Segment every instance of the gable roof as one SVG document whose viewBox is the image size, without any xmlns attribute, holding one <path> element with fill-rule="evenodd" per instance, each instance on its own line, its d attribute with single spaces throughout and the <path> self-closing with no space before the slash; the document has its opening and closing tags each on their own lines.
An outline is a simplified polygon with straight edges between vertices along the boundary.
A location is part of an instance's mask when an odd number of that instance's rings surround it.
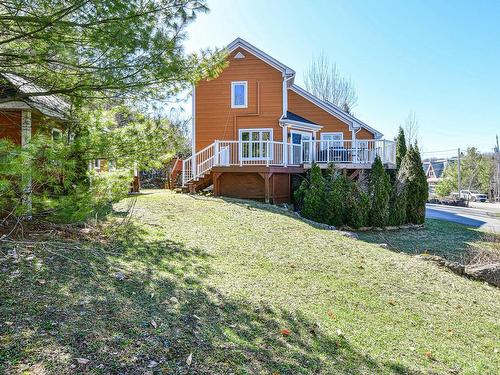
<svg viewBox="0 0 500 375">
<path fill-rule="evenodd" d="M 14 96 L 16 91 L 22 94 L 29 94 L 26 98 L 21 100 L 31 107 L 35 108 L 47 116 L 62 119 L 66 119 L 70 108 L 70 105 L 60 97 L 52 94 L 46 95 L 39 95 L 29 96 L 30 93 L 38 93 L 42 94 L 48 91 L 42 88 L 31 81 L 27 79 L 12 73 L 1 73 L 0 75 L 10 83 L 15 91 L 10 90 L 6 90 L 6 93 Z"/>
<path fill-rule="evenodd" d="M 343 121 L 348 124 L 350 130 L 363 128 L 374 134 L 374 137 L 377 139 L 382 138 L 383 134 L 368 125 L 350 114 L 346 112 L 339 107 L 330 102 L 324 101 L 318 98 L 304 89 L 294 83 L 289 89 L 308 100 L 325 111 Z"/>
<path fill-rule="evenodd" d="M 272 57 L 246 41 L 241 38 L 237 38 L 226 47 L 226 50 L 230 53 L 239 48 L 241 48 L 251 53 L 263 61 L 272 66 L 283 73 L 283 75 L 287 77 L 291 77 L 295 76 L 295 71 Z"/>
<path fill-rule="evenodd" d="M 249 52 L 273 67 L 282 72 L 283 76 L 287 78 L 287 87 L 290 89 L 337 118 L 348 124 L 350 130 L 363 128 L 373 134 L 376 139 L 382 138 L 383 134 L 332 103 L 320 99 L 293 83 L 296 72 L 290 68 L 241 38 L 238 37 L 226 47 L 229 54 L 239 48 L 241 48 Z M 313 123 L 313 125 L 320 126 L 318 125 Z"/>
</svg>

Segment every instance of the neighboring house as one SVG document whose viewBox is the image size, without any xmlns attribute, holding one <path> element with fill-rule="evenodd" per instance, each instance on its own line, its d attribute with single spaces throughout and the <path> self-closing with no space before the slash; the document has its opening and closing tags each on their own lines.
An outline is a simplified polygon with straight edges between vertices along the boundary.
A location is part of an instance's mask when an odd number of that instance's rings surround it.
<svg viewBox="0 0 500 375">
<path fill-rule="evenodd" d="M 428 185 L 429 189 L 429 198 L 435 198 L 436 196 L 435 190 L 438 183 L 443 179 L 445 170 L 452 163 L 456 162 L 456 158 L 451 158 L 449 159 L 432 159 L 424 160 L 422 165 L 427 178 Z"/>
<path fill-rule="evenodd" d="M 54 95 L 36 96 L 25 96 L 25 94 L 32 93 L 44 93 L 43 89 L 21 77 L 10 73 L 4 73 L 0 75 L 0 139 L 9 139 L 15 144 L 22 146 L 26 146 L 34 133 L 46 122 L 49 122 L 52 128 L 48 129 L 54 139 L 62 136 L 70 105 L 60 98 Z M 51 121 L 43 121 L 49 119 Z"/>
<path fill-rule="evenodd" d="M 20 146 L 25 147 L 30 141 L 32 136 L 43 127 L 47 127 L 46 131 L 50 132 L 52 139 L 58 139 L 62 137 L 69 114 L 70 106 L 66 101 L 55 95 L 28 95 L 34 93 L 42 94 L 47 91 L 24 78 L 10 73 L 1 73 L 0 78 L 0 139 L 7 139 Z M 97 159 L 89 163 L 89 168 L 101 172 L 114 170 L 113 163 L 103 159 Z M 138 192 L 140 188 L 139 173 L 134 169 L 134 177 L 131 183 L 131 192 Z"/>
<path fill-rule="evenodd" d="M 395 168 L 395 145 L 393 141 L 383 140 L 380 132 L 334 105 L 319 99 L 294 83 L 295 71 L 242 39 L 238 38 L 227 46 L 229 64 L 216 79 L 198 82 L 193 90 L 192 156 L 183 161 L 183 185 L 193 192 L 213 185 L 214 195 L 259 199 L 276 203 L 291 201 L 291 174 L 302 174 L 315 162 L 324 168 L 331 162 L 354 178 L 362 169 L 369 169 L 378 154 L 387 168 Z"/>
</svg>

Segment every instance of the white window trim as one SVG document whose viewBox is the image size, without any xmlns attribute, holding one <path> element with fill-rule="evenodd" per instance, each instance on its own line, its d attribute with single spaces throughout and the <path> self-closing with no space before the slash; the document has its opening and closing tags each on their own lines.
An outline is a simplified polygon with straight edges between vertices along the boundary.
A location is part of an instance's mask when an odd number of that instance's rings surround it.
<svg viewBox="0 0 500 375">
<path fill-rule="evenodd" d="M 342 147 L 344 147 L 344 133 L 342 132 L 322 132 L 320 136 L 321 141 L 326 141 L 326 139 L 324 139 L 324 136 L 329 135 L 339 135 L 341 136 L 341 140 L 331 141 L 334 142 L 342 142 Z M 325 149 L 325 143 L 323 142 L 321 142 L 321 149 Z"/>
<path fill-rule="evenodd" d="M 57 128 L 52 128 L 51 131 L 51 137 L 52 141 L 56 140 L 54 138 L 54 133 L 58 133 L 60 137 L 60 140 L 62 140 L 62 130 Z"/>
<path fill-rule="evenodd" d="M 310 141 L 311 141 L 310 145 L 312 145 L 315 143 L 312 143 L 314 136 L 313 132 L 298 130 L 292 129 L 290 132 L 290 144 L 294 145 L 293 140 L 293 134 L 298 134 L 302 136 L 305 135 L 310 137 Z M 295 160 L 295 153 L 298 153 L 300 159 L 299 164 L 303 164 L 303 155 L 304 149 L 302 148 L 298 150 L 297 150 L 293 147 L 291 147 L 291 158 L 292 164 Z M 312 147 L 308 147 L 310 148 L 306 151 L 308 154 L 308 158 L 311 159 L 312 153 Z M 301 147 L 303 147 L 302 138 L 300 143 Z"/>
<path fill-rule="evenodd" d="M 263 132 L 270 132 L 270 137 L 269 141 L 272 142 L 274 141 L 273 128 L 248 128 L 246 129 L 239 129 L 239 142 L 248 142 L 249 144 L 260 142 L 264 143 L 266 141 L 252 141 L 250 136 L 250 141 L 242 141 L 242 132 L 260 132 L 259 139 L 263 138 L 261 137 Z M 247 157 L 243 157 L 243 149 L 244 148 L 240 147 L 240 156 L 241 160 L 273 160 L 273 147 L 274 146 L 270 145 L 269 154 L 267 157 L 262 156 L 256 157 L 251 156 Z"/>
<path fill-rule="evenodd" d="M 101 160 L 99 159 L 95 159 L 93 164 L 93 168 L 97 170 L 98 168 L 100 171 L 101 167 Z M 96 163 L 97 161 L 97 165 L 96 167 Z"/>
<path fill-rule="evenodd" d="M 246 81 L 234 81 L 232 82 L 231 83 L 231 108 L 247 108 L 248 106 L 248 82 Z M 245 96 L 244 105 L 236 105 L 234 104 L 235 100 L 235 93 L 234 89 L 236 85 L 244 85 L 245 87 Z"/>
</svg>

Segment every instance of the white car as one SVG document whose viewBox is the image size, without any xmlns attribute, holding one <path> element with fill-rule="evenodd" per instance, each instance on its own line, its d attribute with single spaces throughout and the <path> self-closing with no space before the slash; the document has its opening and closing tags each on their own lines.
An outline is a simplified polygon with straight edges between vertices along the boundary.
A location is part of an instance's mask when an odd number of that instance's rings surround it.
<svg viewBox="0 0 500 375">
<path fill-rule="evenodd" d="M 460 197 L 476 202 L 486 202 L 488 198 L 487 194 L 480 193 L 476 191 L 462 190 L 460 193 Z"/>
</svg>

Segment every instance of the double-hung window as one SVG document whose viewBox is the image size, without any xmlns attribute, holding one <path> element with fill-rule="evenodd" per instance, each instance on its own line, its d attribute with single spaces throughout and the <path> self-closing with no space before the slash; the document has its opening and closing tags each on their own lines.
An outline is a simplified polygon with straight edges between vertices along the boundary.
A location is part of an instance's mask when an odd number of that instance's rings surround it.
<svg viewBox="0 0 500 375">
<path fill-rule="evenodd" d="M 237 81 L 231 83 L 231 108 L 248 108 L 248 86 L 247 81 Z"/>
<path fill-rule="evenodd" d="M 240 129 L 241 157 L 244 160 L 261 160 L 272 159 L 273 147 L 272 143 L 267 141 L 273 141 L 273 133 L 272 129 Z"/>
</svg>

